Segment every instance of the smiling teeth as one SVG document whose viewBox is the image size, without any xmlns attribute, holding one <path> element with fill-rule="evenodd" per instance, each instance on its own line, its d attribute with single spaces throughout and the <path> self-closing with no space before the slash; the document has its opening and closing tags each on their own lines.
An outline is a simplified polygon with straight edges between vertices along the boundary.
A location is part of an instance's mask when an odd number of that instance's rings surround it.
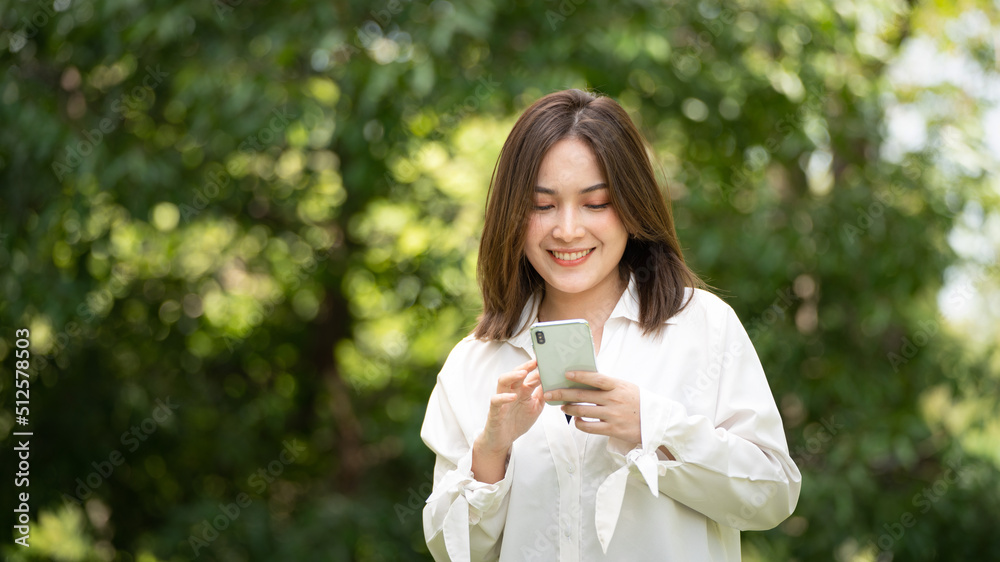
<svg viewBox="0 0 1000 562">
<path fill-rule="evenodd" d="M 580 258 L 588 254 L 592 250 L 587 250 L 571 253 L 564 253 L 560 252 L 552 251 L 552 253 L 556 258 L 567 261 L 572 261 Z"/>
</svg>

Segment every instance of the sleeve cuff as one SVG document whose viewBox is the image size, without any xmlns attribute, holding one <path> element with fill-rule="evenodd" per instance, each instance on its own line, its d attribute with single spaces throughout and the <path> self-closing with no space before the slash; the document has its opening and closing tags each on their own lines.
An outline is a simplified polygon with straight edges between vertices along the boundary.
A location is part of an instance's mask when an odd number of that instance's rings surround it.
<svg viewBox="0 0 1000 562">
<path fill-rule="evenodd" d="M 682 405 L 675 401 L 664 398 L 641 388 L 640 393 L 640 429 L 642 441 L 641 446 L 642 453 L 654 453 L 658 461 L 666 464 L 662 466 L 673 466 L 681 464 L 684 457 L 683 444 L 670 437 L 670 428 L 684 418 L 686 414 Z M 658 449 L 662 446 L 669 450 L 675 460 L 666 459 Z"/>
<path fill-rule="evenodd" d="M 476 480 L 471 470 L 472 454 L 471 448 L 459 461 L 456 468 L 445 474 L 437 491 L 427 499 L 428 504 L 437 498 L 437 496 L 458 490 L 459 495 L 464 496 L 469 506 L 469 524 L 477 525 L 482 517 L 490 515 L 499 509 L 510 488 L 513 472 L 514 460 L 513 455 L 507 466 L 503 479 L 493 484 L 484 483 Z"/>
</svg>

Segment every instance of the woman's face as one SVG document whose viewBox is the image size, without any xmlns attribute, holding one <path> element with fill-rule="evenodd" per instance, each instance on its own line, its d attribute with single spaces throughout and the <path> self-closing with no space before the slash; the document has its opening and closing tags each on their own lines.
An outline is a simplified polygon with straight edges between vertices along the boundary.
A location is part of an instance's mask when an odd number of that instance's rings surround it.
<svg viewBox="0 0 1000 562">
<path fill-rule="evenodd" d="M 547 292 L 599 294 L 604 291 L 620 290 L 617 268 L 625 249 L 628 234 L 612 205 L 606 181 L 595 155 L 584 140 L 570 138 L 561 140 L 551 147 L 541 162 L 534 194 L 534 208 L 530 217 L 525 248 L 528 260 L 545 281 Z"/>
</svg>

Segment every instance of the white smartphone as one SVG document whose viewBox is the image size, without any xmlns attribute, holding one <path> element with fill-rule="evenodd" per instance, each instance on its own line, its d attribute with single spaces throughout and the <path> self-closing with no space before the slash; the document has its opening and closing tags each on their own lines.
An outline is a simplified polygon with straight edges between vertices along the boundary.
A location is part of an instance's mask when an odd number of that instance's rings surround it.
<svg viewBox="0 0 1000 562">
<path fill-rule="evenodd" d="M 530 329 L 533 348 L 536 356 L 542 387 L 545 392 L 566 388 L 596 389 L 595 387 L 566 379 L 565 371 L 597 371 L 592 335 L 588 321 L 581 319 L 533 323 Z M 552 405 L 563 405 L 565 401 L 546 401 Z"/>
</svg>

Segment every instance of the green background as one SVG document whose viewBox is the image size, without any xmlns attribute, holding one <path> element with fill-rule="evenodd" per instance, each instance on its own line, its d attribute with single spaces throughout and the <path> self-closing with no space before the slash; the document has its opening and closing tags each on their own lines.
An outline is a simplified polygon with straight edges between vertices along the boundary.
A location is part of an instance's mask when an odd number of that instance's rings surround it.
<svg viewBox="0 0 1000 562">
<path fill-rule="evenodd" d="M 485 195 L 500 147 L 520 111 L 544 93 L 571 87 L 592 88 L 620 101 L 649 139 L 690 265 L 734 307 L 753 338 L 783 417 L 791 453 L 804 474 L 796 513 L 773 531 L 744 533 L 745 560 L 983 560 L 1000 558 L 1000 422 L 996 419 L 999 373 L 994 324 L 950 321 L 943 313 L 997 295 L 996 248 L 967 256 L 953 240 L 996 230 L 998 155 L 988 150 L 983 115 L 996 100 L 998 4 L 989 2 L 800 1 L 678 2 L 448 2 L 77 1 L 0 3 L 0 430 L 3 473 L 0 551 L 11 560 L 426 560 L 420 513 L 434 460 L 417 435 L 435 375 L 451 347 L 473 327 L 480 304 L 474 274 Z M 979 90 L 944 80 L 924 84 L 892 68 L 915 39 L 969 63 L 961 72 L 987 80 Z M 30 329 L 30 414 L 27 426 L 15 424 L 16 329 Z M 14 431 L 32 430 L 29 489 L 14 487 Z M 13 546 L 14 493 L 30 491 L 31 548 Z M 925 142 L 889 134 L 900 107 L 923 116 Z"/>
</svg>

